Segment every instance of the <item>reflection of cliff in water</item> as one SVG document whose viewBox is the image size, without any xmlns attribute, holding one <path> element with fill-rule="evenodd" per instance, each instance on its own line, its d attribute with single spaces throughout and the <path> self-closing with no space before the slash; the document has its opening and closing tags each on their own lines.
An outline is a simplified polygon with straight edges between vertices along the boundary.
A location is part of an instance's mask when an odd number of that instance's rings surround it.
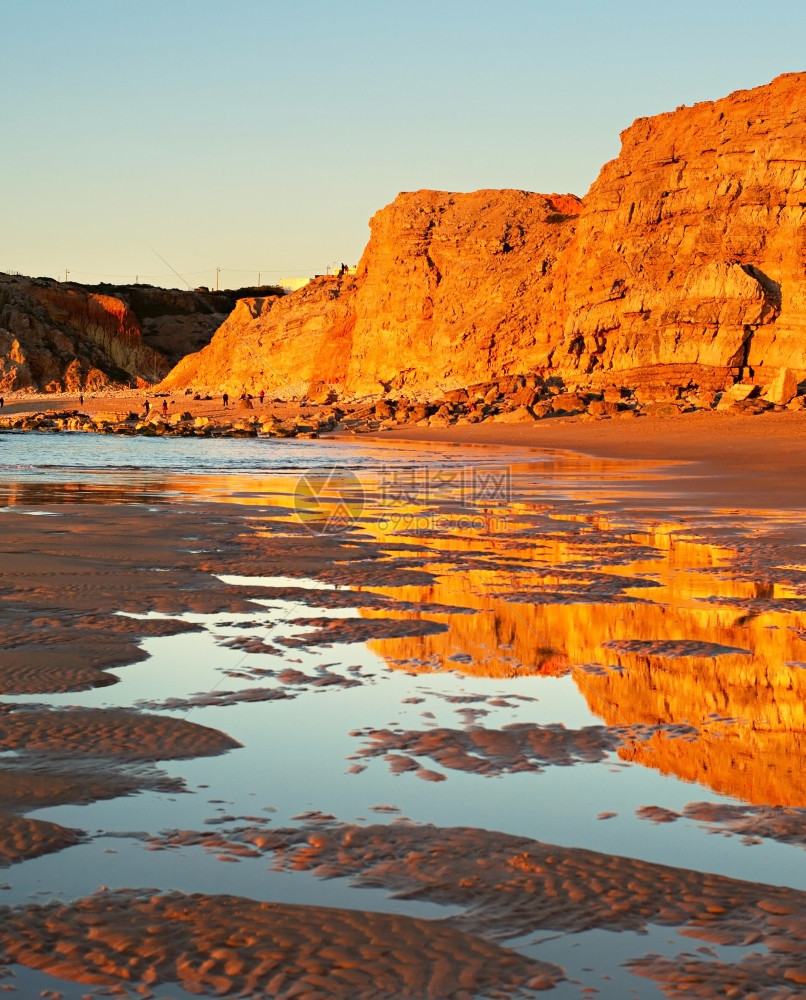
<svg viewBox="0 0 806 1000">
<path fill-rule="evenodd" d="M 42 481 L 24 480 L 0 486 L 0 507 L 24 506 L 36 508 L 54 504 L 114 504 L 141 503 L 146 499 L 152 499 L 130 486 L 111 479 L 107 481 L 46 482 Z M 149 483 L 150 488 L 154 490 L 155 498 L 166 490 L 165 484 Z"/>
<path fill-rule="evenodd" d="M 519 674 L 559 674 L 573 669 L 577 685 L 591 709 L 610 725 L 688 723 L 701 731 L 694 741 L 667 740 L 662 735 L 622 751 L 624 757 L 756 803 L 806 805 L 806 777 L 799 764 L 806 742 L 806 599 L 800 596 L 801 567 L 777 567 L 773 556 L 765 568 L 761 541 L 752 560 L 729 547 L 699 539 L 690 528 L 676 523 L 619 529 L 601 518 L 575 517 L 569 521 L 546 517 L 544 524 L 532 524 L 528 538 L 510 523 L 508 535 L 491 536 L 483 530 L 427 538 L 432 557 L 427 567 L 438 576 L 433 586 L 392 588 L 383 591 L 400 600 L 474 609 L 476 614 L 408 613 L 446 622 L 447 633 L 377 641 L 371 644 L 394 667 L 421 671 L 455 669 L 480 676 L 504 677 Z M 395 538 L 395 542 L 424 542 L 421 536 Z M 383 613 L 364 609 L 360 614 L 372 617 Z"/>
<path fill-rule="evenodd" d="M 148 503 L 179 498 L 201 501 L 213 500 L 241 505 L 261 506 L 276 505 L 283 511 L 294 508 L 293 480 L 278 475 L 226 474 L 201 476 L 164 470 L 126 468 L 110 470 L 96 469 L 69 470 L 74 476 L 72 482 L 21 477 L 13 481 L 0 483 L 0 506 L 26 506 L 34 508 L 63 503 L 117 504 Z"/>
</svg>

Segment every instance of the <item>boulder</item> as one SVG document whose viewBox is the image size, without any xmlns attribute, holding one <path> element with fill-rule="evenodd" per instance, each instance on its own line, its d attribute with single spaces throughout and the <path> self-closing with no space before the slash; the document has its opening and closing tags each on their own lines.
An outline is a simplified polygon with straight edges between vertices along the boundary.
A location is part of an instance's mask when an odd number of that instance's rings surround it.
<svg viewBox="0 0 806 1000">
<path fill-rule="evenodd" d="M 540 399 L 540 392 L 534 387 L 530 386 L 526 386 L 519 389 L 509 397 L 509 402 L 514 406 L 520 406 L 531 407 Z"/>
<path fill-rule="evenodd" d="M 534 423 L 535 416 L 530 409 L 525 406 L 519 406 L 514 409 L 495 415 L 489 418 L 490 422 L 507 424 L 526 423 Z"/>
<path fill-rule="evenodd" d="M 662 385 L 646 385 L 638 387 L 634 390 L 633 396 L 636 401 L 641 404 L 660 403 L 668 403 L 675 402 L 679 396 L 679 387 L 672 385 L 664 384 Z"/>
<path fill-rule="evenodd" d="M 560 415 L 572 415 L 586 411 L 586 402 L 578 395 L 574 393 L 560 393 L 551 399 L 551 409 L 553 413 Z"/>
<path fill-rule="evenodd" d="M 721 411 L 729 409 L 736 403 L 747 399 L 756 392 L 757 386 L 752 383 L 736 383 L 725 390 L 722 394 L 716 408 Z"/>
<path fill-rule="evenodd" d="M 781 367 L 772 381 L 768 383 L 761 394 L 762 398 L 776 405 L 785 405 L 796 397 L 798 390 L 798 380 L 792 369 Z"/>
<path fill-rule="evenodd" d="M 306 397 L 310 403 L 321 405 L 326 405 L 330 404 L 336 400 L 337 396 L 336 392 L 332 386 L 322 381 L 314 381 L 309 386 L 306 393 Z"/>
<path fill-rule="evenodd" d="M 681 411 L 681 405 L 674 401 L 654 401 L 643 406 L 643 412 L 646 416 L 661 417 L 670 417 L 678 415 Z"/>
<path fill-rule="evenodd" d="M 615 415 L 619 411 L 619 407 L 618 403 L 606 400 L 593 400 L 588 403 L 588 412 L 591 416 L 602 417 Z"/>
<path fill-rule="evenodd" d="M 394 417 L 395 413 L 395 408 L 386 400 L 381 400 L 375 404 L 374 411 L 374 416 L 380 420 L 386 420 Z"/>
<path fill-rule="evenodd" d="M 701 390 L 695 392 L 689 393 L 686 398 L 691 405 L 698 409 L 708 409 L 713 408 L 718 394 L 710 390 Z"/>
<path fill-rule="evenodd" d="M 133 414 L 129 412 L 111 411 L 99 411 L 91 416 L 96 423 L 118 423 L 137 418 L 137 414 Z"/>
</svg>

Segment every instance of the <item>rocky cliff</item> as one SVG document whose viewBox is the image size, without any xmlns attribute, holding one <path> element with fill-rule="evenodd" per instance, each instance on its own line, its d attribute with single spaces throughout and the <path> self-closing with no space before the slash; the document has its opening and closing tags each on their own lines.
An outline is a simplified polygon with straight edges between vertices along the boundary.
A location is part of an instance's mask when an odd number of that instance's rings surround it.
<svg viewBox="0 0 806 1000">
<path fill-rule="evenodd" d="M 137 318 L 122 300 L 110 295 L 88 293 L 50 280 L 3 276 L 0 280 L 0 392 L 23 390 L 57 392 L 99 389 L 111 382 L 128 382 L 139 377 L 146 380 L 165 372 L 166 360 L 143 343 Z"/>
<path fill-rule="evenodd" d="M 427 191 L 403 194 L 370 220 L 372 235 L 355 275 L 323 277 L 280 301 L 242 301 L 206 349 L 185 359 L 164 382 L 164 387 L 237 391 L 263 388 L 282 397 L 303 394 L 311 387 L 330 386 L 342 396 L 368 396 L 403 392 L 424 395 L 485 380 L 492 373 L 519 372 L 545 362 L 550 349 L 536 317 L 554 313 L 556 266 L 572 235 L 581 204 L 577 197 L 508 190 L 455 194 Z"/>
<path fill-rule="evenodd" d="M 23 390 L 56 392 L 98 389 L 111 383 L 154 382 L 162 378 L 181 357 L 204 346 L 234 306 L 237 293 L 197 293 L 140 286 L 85 286 L 46 279 L 33 279 L 17 275 L 0 275 L 0 392 Z"/>
<path fill-rule="evenodd" d="M 562 261 L 562 338 L 551 358 L 556 367 L 584 372 L 677 362 L 712 366 L 761 365 L 806 368 L 806 82 L 806 74 L 788 74 L 765 86 L 637 122 L 623 133 L 620 157 L 607 164 L 590 190 L 573 239 Z"/>
<path fill-rule="evenodd" d="M 621 155 L 606 165 L 584 199 L 511 190 L 453 194 L 423 191 L 403 194 L 371 219 L 371 237 L 354 278 L 323 278 L 280 302 L 243 302 L 207 348 L 185 360 L 165 381 L 165 387 L 239 391 L 261 388 L 284 397 L 331 388 L 345 398 L 392 394 L 423 397 L 497 377 L 534 372 L 558 375 L 575 385 L 639 384 L 648 370 L 653 380 L 704 384 L 719 388 L 737 378 L 765 381 L 784 366 L 806 375 L 806 74 L 787 74 L 769 85 L 636 122 L 622 134 Z"/>
</svg>

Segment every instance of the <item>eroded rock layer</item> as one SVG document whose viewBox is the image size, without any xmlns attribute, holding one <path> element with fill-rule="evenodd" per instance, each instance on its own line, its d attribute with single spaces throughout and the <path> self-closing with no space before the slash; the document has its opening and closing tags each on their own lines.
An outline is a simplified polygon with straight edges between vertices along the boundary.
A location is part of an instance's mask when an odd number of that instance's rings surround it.
<svg viewBox="0 0 806 1000">
<path fill-rule="evenodd" d="M 92 286 L 0 273 L 0 392 L 20 391 L 73 392 L 98 390 L 112 384 L 152 383 L 159 380 L 183 356 L 204 346 L 235 304 L 240 292 L 196 292 L 164 289 L 143 285 L 116 286 L 106 285 Z M 266 294 L 281 294 L 279 289 L 266 287 Z M 245 288 L 244 294 L 256 291 Z"/>
<path fill-rule="evenodd" d="M 621 155 L 606 165 L 584 199 L 511 190 L 456 194 L 424 191 L 405 193 L 371 219 L 371 237 L 355 276 L 325 276 L 283 300 L 244 300 L 204 350 L 185 359 L 165 380 L 164 387 L 273 393 L 324 400 L 334 392 L 345 398 L 382 395 L 426 397 L 494 377 L 553 372 L 576 385 L 665 383 L 719 391 L 739 378 L 765 385 L 788 368 L 801 378 L 806 371 L 806 295 L 802 278 L 806 261 L 806 99 L 806 74 L 787 74 L 764 86 L 636 122 L 622 134 Z"/>
</svg>

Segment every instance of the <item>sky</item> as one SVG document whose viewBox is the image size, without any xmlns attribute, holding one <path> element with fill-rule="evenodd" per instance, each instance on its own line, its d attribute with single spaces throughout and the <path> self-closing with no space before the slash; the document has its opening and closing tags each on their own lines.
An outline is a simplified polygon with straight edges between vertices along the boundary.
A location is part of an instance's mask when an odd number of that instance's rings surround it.
<svg viewBox="0 0 806 1000">
<path fill-rule="evenodd" d="M 584 195 L 603 164 L 619 153 L 619 132 L 636 119 L 768 82 L 781 73 L 806 69 L 806 4 L 801 0 L 679 0 L 667 4 L 650 0 L 434 0 L 330 0 L 0 0 L 0 270 L 93 283 L 142 281 L 169 287 L 233 287 L 325 272 L 330 265 L 357 262 L 369 237 L 368 219 L 403 190 L 505 188 Z"/>
</svg>

